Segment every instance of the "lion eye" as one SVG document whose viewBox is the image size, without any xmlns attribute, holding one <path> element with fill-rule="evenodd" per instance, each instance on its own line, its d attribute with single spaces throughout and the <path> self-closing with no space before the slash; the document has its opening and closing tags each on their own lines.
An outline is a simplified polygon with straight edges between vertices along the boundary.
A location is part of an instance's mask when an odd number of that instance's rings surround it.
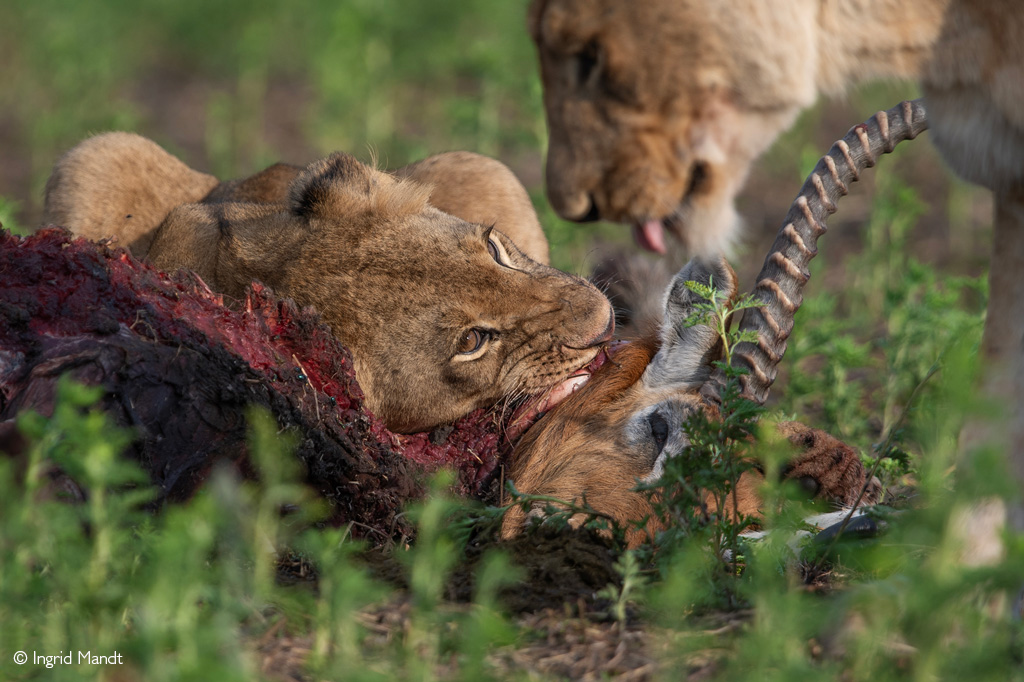
<svg viewBox="0 0 1024 682">
<path fill-rule="evenodd" d="M 457 349 L 458 354 L 468 355 L 477 352 L 490 337 L 490 332 L 474 328 L 469 330 L 460 338 Z"/>
<path fill-rule="evenodd" d="M 597 69 L 599 60 L 599 48 L 596 42 L 592 41 L 585 46 L 582 51 L 575 56 L 576 62 L 578 83 L 582 85 L 588 83 Z"/>
<path fill-rule="evenodd" d="M 500 255 L 499 249 L 493 239 L 488 239 L 487 248 L 488 252 L 496 263 L 503 265 Z"/>
</svg>

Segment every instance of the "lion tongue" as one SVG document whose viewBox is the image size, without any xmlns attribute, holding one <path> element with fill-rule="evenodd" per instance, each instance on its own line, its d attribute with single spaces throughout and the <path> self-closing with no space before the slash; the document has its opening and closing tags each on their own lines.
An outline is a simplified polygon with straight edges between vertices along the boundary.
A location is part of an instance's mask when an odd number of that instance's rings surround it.
<svg viewBox="0 0 1024 682">
<path fill-rule="evenodd" d="M 664 235 L 664 228 L 661 220 L 647 220 L 646 222 L 634 224 L 633 229 L 633 235 L 635 240 L 639 246 L 649 251 L 660 254 L 665 254 L 667 250 Z"/>
<path fill-rule="evenodd" d="M 538 402 L 536 406 L 537 413 L 544 413 L 563 401 L 579 388 L 586 384 L 592 374 L 586 367 L 561 382 L 549 391 L 545 398 Z"/>
<path fill-rule="evenodd" d="M 530 401 L 522 406 L 513 416 L 506 429 L 506 434 L 509 441 L 514 441 L 538 420 L 540 416 L 570 396 L 574 392 L 588 382 L 592 372 L 586 368 L 582 368 L 549 390 L 541 397 Z"/>
</svg>

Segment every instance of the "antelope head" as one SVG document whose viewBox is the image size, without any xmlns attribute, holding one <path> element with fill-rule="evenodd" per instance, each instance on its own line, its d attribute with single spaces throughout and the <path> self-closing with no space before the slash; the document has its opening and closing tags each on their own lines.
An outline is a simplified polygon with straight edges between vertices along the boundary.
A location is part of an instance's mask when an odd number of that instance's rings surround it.
<svg viewBox="0 0 1024 682">
<path fill-rule="evenodd" d="M 665 462 L 689 444 L 682 423 L 697 410 L 716 416 L 725 375 L 712 364 L 722 356 L 721 341 L 712 329 L 687 323 L 700 299 L 684 283 L 696 281 L 733 296 L 737 288 L 735 273 L 723 259 L 692 260 L 678 273 L 666 291 L 662 323 L 656 338 L 644 339 L 622 347 L 580 388 L 522 436 L 512 457 L 509 476 L 521 493 L 580 503 L 584 497 L 591 508 L 622 523 L 654 518 L 648 496 L 636 491 L 636 484 L 659 479 Z M 928 126 L 921 103 L 908 101 L 855 127 L 823 157 L 802 187 L 764 263 L 752 295 L 763 305 L 747 310 L 739 329 L 756 331 L 758 342 L 738 344 L 732 362 L 748 371 L 740 378 L 743 395 L 763 405 L 784 352 L 809 274 L 806 266 L 816 253 L 816 243 L 837 200 L 879 154 L 889 152 L 900 140 L 911 139 Z M 786 477 L 800 480 L 820 496 L 842 504 L 854 504 L 866 479 L 863 468 L 854 450 L 823 432 L 793 423 L 782 423 L 778 429 L 801 450 L 783 471 Z M 758 473 L 749 471 L 738 482 L 735 493 L 740 514 L 756 515 L 760 506 Z M 505 517 L 501 534 L 509 538 L 522 530 L 528 512 L 513 506 Z M 642 541 L 644 532 L 636 529 L 628 536 L 631 545 Z M 657 531 L 657 520 L 648 520 L 647 532 Z"/>
</svg>

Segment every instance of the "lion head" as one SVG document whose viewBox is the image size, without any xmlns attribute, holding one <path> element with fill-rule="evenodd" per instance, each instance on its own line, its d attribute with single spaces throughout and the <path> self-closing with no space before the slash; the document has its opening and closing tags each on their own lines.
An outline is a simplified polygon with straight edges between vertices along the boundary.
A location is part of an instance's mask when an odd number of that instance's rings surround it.
<svg viewBox="0 0 1024 682">
<path fill-rule="evenodd" d="M 351 349 L 368 407 L 394 431 L 409 432 L 426 430 L 509 396 L 536 394 L 567 381 L 594 359 L 614 328 L 611 305 L 589 282 L 530 260 L 506 235 L 489 225 L 472 223 L 439 210 L 429 203 L 430 187 L 374 170 L 342 152 L 308 166 L 291 180 L 285 201 L 276 204 L 227 201 L 187 204 L 174 209 L 157 231 L 148 256 L 158 268 L 192 268 L 216 290 L 237 298 L 255 278 L 304 305 L 314 305 L 342 342 Z"/>
<path fill-rule="evenodd" d="M 817 51 L 813 33 L 814 12 L 800 2 L 702 2 L 698 0 L 656 0 L 640 3 L 623 0 L 534 0 L 530 10 L 530 31 L 538 49 L 550 137 L 547 165 L 547 190 L 553 207 L 565 218 L 577 221 L 602 219 L 631 224 L 639 245 L 654 251 L 665 251 L 664 229 L 678 236 L 693 253 L 721 252 L 735 236 L 739 222 L 732 201 L 745 180 L 750 164 L 816 95 Z"/>
</svg>

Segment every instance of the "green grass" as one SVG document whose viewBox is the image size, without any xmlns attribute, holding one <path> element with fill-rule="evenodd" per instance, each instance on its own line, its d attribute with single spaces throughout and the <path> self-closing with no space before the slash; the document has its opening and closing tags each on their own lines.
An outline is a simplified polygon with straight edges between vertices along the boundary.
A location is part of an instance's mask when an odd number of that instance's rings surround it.
<svg viewBox="0 0 1024 682">
<path fill-rule="evenodd" d="M 545 636 L 503 614 L 497 590 L 518 577 L 501 551 L 492 549 L 477 566 L 474 601 L 460 606 L 444 599 L 444 586 L 463 553 L 471 525 L 492 523 L 493 513 L 445 497 L 448 478 L 440 477 L 426 501 L 410 510 L 419 527 L 415 544 L 395 551 L 408 576 L 408 591 L 399 593 L 369 576 L 346 529 L 317 529 L 318 503 L 296 481 L 288 441 L 264 413 L 251 413 L 251 442 L 262 484 L 243 483 L 218 470 L 197 498 L 154 515 L 138 509 L 151 495 L 138 468 L 116 456 L 131 436 L 111 426 L 105 414 L 90 410 L 96 391 L 63 382 L 52 419 L 24 414 L 18 424 L 32 442 L 26 467 L 19 470 L 9 458 L 0 459 L 0 672 L 8 680 L 144 679 L 148 680 L 261 679 L 259 645 L 286 636 L 305 654 L 302 666 L 314 679 L 435 680 L 523 679 L 499 655 Z M 977 568 L 958 558 L 963 537 L 955 516 L 987 496 L 1007 493 L 1001 459 L 981 452 L 962 474 L 949 468 L 957 456 L 954 427 L 943 410 L 927 410 L 918 428 L 944 434 L 914 462 L 918 500 L 880 539 L 837 546 L 818 565 L 833 572 L 831 596 L 806 592 L 782 532 L 761 543 L 738 542 L 728 523 L 660 537 L 655 552 L 618 550 L 621 580 L 600 591 L 615 628 L 644 626 L 661 665 L 658 679 L 677 679 L 710 655 L 719 662 L 715 679 L 786 680 L 812 675 L 817 679 L 925 680 L 938 679 L 1006 680 L 1020 678 L 1021 627 L 1009 617 L 1009 601 L 1020 586 L 1021 538 L 1008 538 L 1004 560 Z M 955 403 L 972 384 L 970 364 L 954 344 L 936 378 L 935 404 Z M 52 461 L 89 488 L 89 500 L 78 505 L 46 498 L 39 475 Z M 278 584 L 274 548 L 300 558 L 317 571 L 316 587 Z M 777 485 L 766 491 L 768 524 L 783 528 L 808 511 Z M 12 656 L 20 650 L 32 656 L 74 653 L 72 665 L 16 664 Z M 708 630 L 706 618 L 752 608 L 739 629 Z M 381 635 L 371 615 L 403 603 L 401 623 Z M 101 655 L 121 654 L 124 666 L 78 664 L 79 650 Z M 695 437 L 710 441 L 723 431 L 717 425 L 693 426 Z M 297 516 L 278 513 L 285 503 L 304 510 Z M 675 515 L 694 507 L 688 498 L 676 504 Z M 739 551 L 726 561 L 721 552 L 726 545 Z"/>
<path fill-rule="evenodd" d="M 715 679 L 1022 680 L 1022 629 L 1009 616 L 1009 603 L 1020 586 L 1021 538 L 1008 536 L 1005 558 L 994 566 L 970 567 L 958 560 L 958 513 L 991 495 L 1012 494 L 999 452 L 962 452 L 957 440 L 964 420 L 999 412 L 975 392 L 986 281 L 964 245 L 974 245 L 978 193 L 945 179 L 924 142 L 883 160 L 868 179 L 870 208 L 846 198 L 833 222 L 860 209 L 865 218 L 854 247 L 835 251 L 840 235 L 826 235 L 785 362 L 789 377 L 776 387 L 772 415 L 793 415 L 856 446 L 885 483 L 914 495 L 885 536 L 873 542 L 838 546 L 817 569 L 832 572 L 833 594 L 807 591 L 781 540 L 742 547 L 742 570 L 727 569 L 704 531 L 665 540 L 661 552 L 619 553 L 622 581 L 602 591 L 610 618 L 622 632 L 642 625 L 663 679 L 680 679 L 706 661 L 715 661 Z M 551 637 L 503 614 L 497 594 L 517 574 L 501 552 L 481 562 L 472 605 L 443 600 L 443 586 L 469 535 L 464 524 L 448 523 L 456 503 L 438 492 L 417 512 L 421 531 L 414 546 L 400 551 L 411 585 L 405 596 L 373 579 L 356 558 L 359 548 L 342 530 L 321 530 L 275 513 L 283 501 L 299 504 L 315 519 L 318 508 L 285 465 L 289 445 L 257 414 L 251 430 L 265 484 L 259 489 L 218 472 L 198 498 L 153 516 L 137 510 L 148 494 L 136 469 L 115 456 L 126 437 L 89 410 L 91 391 L 65 385 L 53 419 L 24 416 L 21 426 L 34 442 L 27 471 L 0 456 L 0 679 L 260 680 L 258 642 L 291 637 L 308 649 L 307 672 L 316 680 L 545 679 L 501 663 L 503 654 Z M 527 178 L 559 267 L 584 271 L 594 262 L 597 237 L 624 242 L 621 227 L 585 229 L 558 220 L 543 199 L 539 171 L 546 142 L 535 58 L 525 30 L 525 2 L 412 3 L 395 0 L 256 2 L 15 0 L 1 5 L 0 137 L 7 142 L 3 161 L 19 171 L 18 184 L 0 188 L 0 222 L 21 232 L 33 227 L 49 168 L 60 152 L 92 132 L 115 128 L 148 134 L 193 165 L 226 177 L 248 173 L 278 159 L 301 162 L 340 148 L 392 168 L 430 153 L 462 148 L 498 156 Z M 856 117 L 831 130 L 831 104 L 810 110 L 775 146 L 758 171 L 788 201 L 809 167 L 844 128 L 911 93 L 886 87 L 861 89 L 850 98 Z M 71 505 L 40 499 L 36 474 L 48 459 L 68 467 L 94 490 L 87 504 Z M 125 667 L 15 665 L 12 653 L 90 650 L 124 655 Z M 317 588 L 279 585 L 269 547 L 287 547 L 317 570 Z M 938 265 L 920 253 L 918 240 L 938 221 L 949 224 L 949 262 Z M 781 490 L 766 490 L 771 522 L 794 525 L 804 508 Z M 384 634 L 369 625 L 371 609 L 408 602 L 403 625 Z M 736 628 L 707 625 L 747 612 Z M 493 520 L 493 514 L 473 508 L 468 517 Z"/>
</svg>

